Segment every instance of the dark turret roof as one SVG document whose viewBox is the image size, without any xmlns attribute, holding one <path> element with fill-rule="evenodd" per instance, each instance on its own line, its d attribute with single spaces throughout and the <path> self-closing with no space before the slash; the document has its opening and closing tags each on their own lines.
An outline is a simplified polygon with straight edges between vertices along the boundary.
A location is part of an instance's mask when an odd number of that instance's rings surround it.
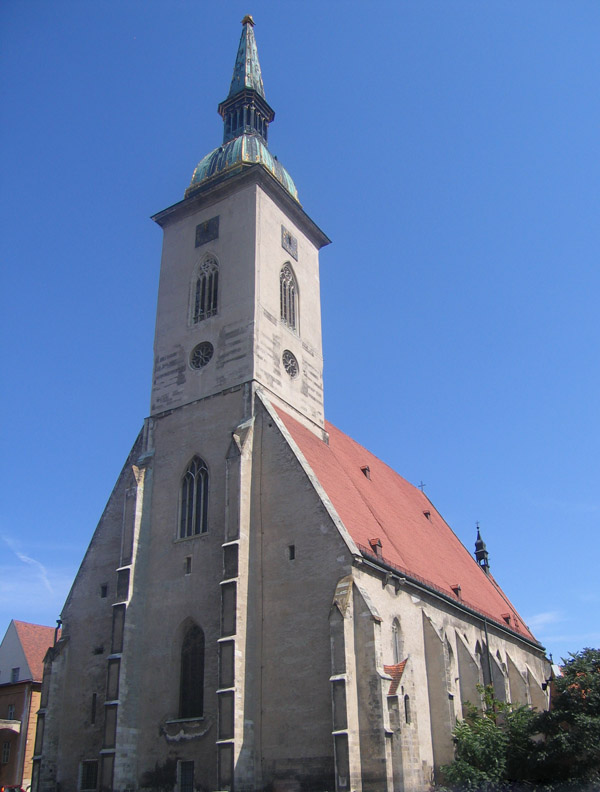
<svg viewBox="0 0 600 792">
<path fill-rule="evenodd" d="M 219 104 L 218 110 L 224 121 L 223 144 L 206 155 L 195 168 L 190 184 L 186 191 L 186 197 L 200 190 L 253 166 L 260 165 L 282 185 L 285 190 L 297 201 L 298 195 L 296 187 L 290 175 L 268 148 L 268 126 L 273 121 L 275 113 L 266 100 L 254 32 L 254 21 L 249 15 L 242 20 L 243 29 L 239 44 L 229 93 L 226 99 Z"/>
</svg>

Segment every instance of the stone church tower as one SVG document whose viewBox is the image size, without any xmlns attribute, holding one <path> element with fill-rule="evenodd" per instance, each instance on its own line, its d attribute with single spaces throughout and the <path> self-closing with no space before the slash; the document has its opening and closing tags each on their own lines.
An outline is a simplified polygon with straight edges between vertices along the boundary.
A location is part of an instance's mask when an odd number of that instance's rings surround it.
<svg viewBox="0 0 600 792">
<path fill-rule="evenodd" d="M 318 251 L 330 241 L 301 208 L 293 180 L 268 148 L 268 127 L 275 116 L 265 97 L 251 18 L 246 16 L 228 96 L 218 107 L 224 122 L 223 143 L 199 162 L 183 200 L 153 217 L 164 232 L 156 327 L 151 413 L 134 444 L 94 534 L 64 608 L 62 637 L 46 658 L 34 762 L 33 792 L 116 790 L 326 790 L 342 792 L 424 790 L 452 755 L 451 731 L 466 699 L 478 703 L 477 683 L 493 684 L 496 697 L 546 707 L 544 652 L 491 575 L 470 556 L 424 494 L 324 420 Z"/>
</svg>

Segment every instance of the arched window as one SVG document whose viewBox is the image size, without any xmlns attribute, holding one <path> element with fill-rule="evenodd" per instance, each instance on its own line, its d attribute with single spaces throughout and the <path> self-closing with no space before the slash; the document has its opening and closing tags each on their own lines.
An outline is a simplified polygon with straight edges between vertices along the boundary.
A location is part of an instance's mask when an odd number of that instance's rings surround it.
<svg viewBox="0 0 600 792">
<path fill-rule="evenodd" d="M 394 619 L 392 626 L 392 642 L 393 658 L 394 664 L 400 663 L 402 659 L 402 636 L 398 619 Z"/>
<path fill-rule="evenodd" d="M 280 274 L 280 314 L 282 322 L 293 330 L 297 330 L 297 286 L 295 277 L 292 268 L 287 262 L 283 267 Z"/>
<path fill-rule="evenodd" d="M 180 499 L 180 523 L 179 538 L 189 537 L 208 531 L 208 483 L 209 477 L 207 465 L 196 455 L 190 463 L 182 480 Z"/>
<path fill-rule="evenodd" d="M 405 695 L 404 698 L 405 721 L 408 724 L 412 723 L 411 722 L 411 718 L 410 699 L 408 695 Z"/>
<path fill-rule="evenodd" d="M 204 649 L 205 643 L 204 634 L 201 628 L 194 624 L 188 628 L 184 636 L 181 653 L 180 690 L 180 698 L 179 717 L 184 718 L 202 717 L 203 713 L 204 671 Z"/>
<path fill-rule="evenodd" d="M 197 323 L 217 313 L 218 299 L 218 272 L 219 268 L 217 260 L 214 256 L 208 255 L 202 261 L 196 271 L 196 278 L 194 287 L 192 311 L 192 322 Z"/>
</svg>

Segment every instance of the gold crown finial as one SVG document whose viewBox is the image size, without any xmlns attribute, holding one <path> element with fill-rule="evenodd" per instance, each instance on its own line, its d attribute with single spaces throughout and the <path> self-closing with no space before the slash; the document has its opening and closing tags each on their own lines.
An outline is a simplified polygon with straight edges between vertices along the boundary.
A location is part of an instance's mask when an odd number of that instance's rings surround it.
<svg viewBox="0 0 600 792">
<path fill-rule="evenodd" d="M 241 23 L 242 25 L 249 24 L 253 27 L 254 27 L 255 23 L 252 16 L 250 15 L 246 15 L 243 19 Z"/>
</svg>

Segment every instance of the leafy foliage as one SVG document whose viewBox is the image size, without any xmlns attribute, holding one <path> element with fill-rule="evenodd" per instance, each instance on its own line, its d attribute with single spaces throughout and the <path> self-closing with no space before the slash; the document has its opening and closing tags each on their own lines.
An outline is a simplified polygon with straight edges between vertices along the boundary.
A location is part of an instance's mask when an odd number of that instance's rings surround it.
<svg viewBox="0 0 600 792">
<path fill-rule="evenodd" d="M 492 688 L 481 689 L 484 704 L 482 712 L 467 703 L 465 719 L 458 723 L 454 731 L 456 759 L 453 763 L 443 768 L 445 782 L 452 790 L 476 790 L 480 792 L 498 792 L 502 790 L 533 790 L 549 792 L 595 792 L 600 789 L 600 650 L 586 648 L 563 662 L 563 676 L 556 679 L 553 684 L 551 712 L 536 712 L 528 708 L 494 701 Z"/>
</svg>

